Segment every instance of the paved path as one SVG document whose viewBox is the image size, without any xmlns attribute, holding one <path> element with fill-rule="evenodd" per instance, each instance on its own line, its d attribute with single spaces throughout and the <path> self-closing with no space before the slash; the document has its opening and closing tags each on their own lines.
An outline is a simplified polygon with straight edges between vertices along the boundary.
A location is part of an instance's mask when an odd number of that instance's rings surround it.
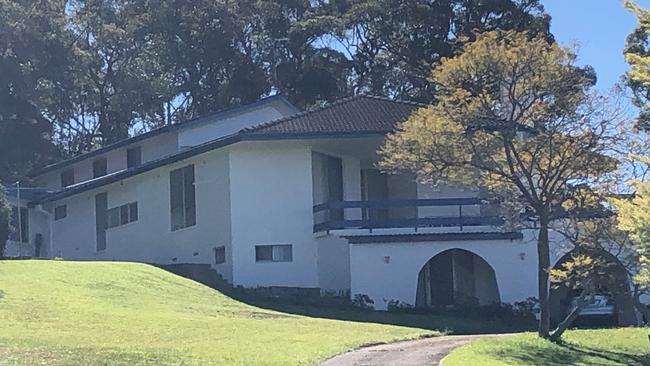
<svg viewBox="0 0 650 366">
<path fill-rule="evenodd" d="M 439 365 L 441 360 L 455 348 L 466 344 L 474 340 L 484 337 L 507 336 L 507 334 L 502 335 L 479 335 L 457 336 L 443 336 L 411 341 L 400 342 L 389 344 L 366 347 L 336 356 L 324 362 L 321 366 L 421 366 L 426 365 L 435 366 Z"/>
</svg>

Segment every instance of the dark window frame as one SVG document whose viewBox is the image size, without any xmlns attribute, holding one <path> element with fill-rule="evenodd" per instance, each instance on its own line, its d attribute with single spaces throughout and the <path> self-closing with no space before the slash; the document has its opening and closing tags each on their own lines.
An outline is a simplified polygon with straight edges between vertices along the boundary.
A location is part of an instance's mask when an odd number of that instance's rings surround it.
<svg viewBox="0 0 650 366">
<path fill-rule="evenodd" d="M 58 206 L 57 205 L 54 209 L 54 220 L 56 221 L 61 220 L 67 218 L 67 207 L 66 203 Z"/>
<path fill-rule="evenodd" d="M 255 261 L 259 263 L 260 262 L 278 263 L 283 262 L 293 262 L 293 244 L 278 244 L 276 245 L 255 245 Z M 284 257 L 277 256 L 275 255 L 281 253 L 288 253 L 288 256 Z M 281 252 L 281 250 L 285 250 L 288 249 L 288 252 Z"/>
<path fill-rule="evenodd" d="M 221 246 L 214 248 L 214 260 L 215 264 L 221 264 L 226 263 L 226 247 L 224 246 Z"/>
<path fill-rule="evenodd" d="M 128 169 L 137 167 L 141 165 L 142 165 L 142 155 L 141 146 L 134 146 L 136 147 L 128 148 L 126 151 L 127 167 Z"/>
<path fill-rule="evenodd" d="M 171 231 L 177 231 L 186 228 L 195 226 L 197 221 L 196 212 L 195 168 L 194 164 L 192 164 L 181 168 L 170 171 L 170 221 Z"/>
<path fill-rule="evenodd" d="M 111 208 L 106 211 L 106 228 L 110 229 L 130 224 L 138 221 L 139 217 L 138 208 L 138 202 L 132 202 L 126 204 Z"/>
<path fill-rule="evenodd" d="M 98 178 L 104 176 L 108 174 L 108 162 L 106 157 L 102 157 L 100 158 L 94 159 L 92 164 L 93 174 L 93 178 Z"/>
<path fill-rule="evenodd" d="M 70 168 L 65 170 L 60 173 L 60 179 L 61 187 L 64 188 L 75 184 L 75 175 L 74 168 Z"/>
</svg>

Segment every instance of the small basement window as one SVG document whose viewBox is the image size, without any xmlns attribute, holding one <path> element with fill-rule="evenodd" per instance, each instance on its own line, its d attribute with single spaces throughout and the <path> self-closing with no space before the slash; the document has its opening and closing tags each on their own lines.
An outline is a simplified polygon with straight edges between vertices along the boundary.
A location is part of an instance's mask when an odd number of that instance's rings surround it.
<svg viewBox="0 0 650 366">
<path fill-rule="evenodd" d="M 255 246 L 256 258 L 256 262 L 290 262 L 293 260 L 292 251 L 292 245 L 259 245 Z"/>
<path fill-rule="evenodd" d="M 222 246 L 214 249 L 215 260 L 215 264 L 221 264 L 226 262 L 226 255 L 225 248 L 226 247 Z"/>
<path fill-rule="evenodd" d="M 67 217 L 67 205 L 61 205 L 54 208 L 54 218 L 55 220 L 59 220 L 63 219 Z"/>
</svg>

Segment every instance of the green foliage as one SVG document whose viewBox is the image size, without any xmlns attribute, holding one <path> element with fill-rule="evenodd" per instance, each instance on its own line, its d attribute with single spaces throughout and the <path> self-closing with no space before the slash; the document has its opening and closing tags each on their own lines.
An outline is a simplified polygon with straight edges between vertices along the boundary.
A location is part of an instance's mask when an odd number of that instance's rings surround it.
<svg viewBox="0 0 650 366">
<path fill-rule="evenodd" d="M 11 124 L 0 124 L 0 147 L 14 178 L 22 175 L 47 157 L 54 156 L 49 143 L 54 142 L 63 155 L 74 155 L 165 124 L 181 122 L 199 115 L 249 102 L 276 92 L 285 95 L 299 107 L 307 108 L 351 94 L 363 92 L 430 102 L 434 85 L 427 80 L 431 65 L 457 52 L 470 40 L 472 30 L 515 29 L 548 35 L 549 20 L 538 0 L 505 0 L 482 2 L 459 0 L 433 2 L 426 0 L 374 1 L 348 0 L 338 1 L 271 0 L 214 1 L 148 0 L 135 2 L 123 0 L 16 1 L 4 0 L 0 4 L 2 34 L 0 64 L 3 71 L 0 77 L 0 118 L 16 120 Z"/>
<path fill-rule="evenodd" d="M 630 199 L 615 199 L 613 202 L 618 212 L 618 228 L 628 233 L 631 239 L 632 245 L 632 249 L 636 251 L 639 257 L 639 267 L 634 276 L 635 281 L 637 285 L 647 290 L 650 289 L 650 181 L 633 181 L 631 184 L 635 191 L 634 196 Z M 643 163 L 650 165 L 650 158 L 644 157 L 636 157 Z"/>
<path fill-rule="evenodd" d="M 415 172 L 419 180 L 437 185 L 481 187 L 487 200 L 496 200 L 507 222 L 506 229 L 519 228 L 533 220 L 539 229 L 538 246 L 539 259 L 538 274 L 541 283 L 546 284 L 550 267 L 548 233 L 552 219 L 566 216 L 567 207 L 571 214 L 578 214 L 593 208 L 600 200 L 595 189 L 582 189 L 607 178 L 617 167 L 617 161 L 607 154 L 618 142 L 621 120 L 607 108 L 607 100 L 591 97 L 588 93 L 596 78 L 590 68 L 581 69 L 574 65 L 575 55 L 541 35 L 533 36 L 524 32 L 507 31 L 478 34 L 476 41 L 466 46 L 462 54 L 445 60 L 432 71 L 431 80 L 437 87 L 436 102 L 414 114 L 387 138 L 381 150 L 382 160 L 379 165 L 385 170 Z M 548 337 L 548 289 L 540 286 L 540 335 Z"/>
<path fill-rule="evenodd" d="M 488 366 L 530 366 L 563 365 L 641 366 L 650 364 L 650 354 L 648 350 L 647 329 L 639 328 L 624 328 L 620 329 L 586 330 L 571 330 L 566 333 L 566 340 L 560 344 L 537 338 L 532 334 L 525 334 L 509 337 L 480 340 L 454 350 L 444 361 L 445 366 L 481 365 Z"/>
<path fill-rule="evenodd" d="M 625 75 L 625 79 L 627 86 L 633 91 L 633 103 L 640 109 L 640 113 L 638 117 L 638 127 L 646 130 L 650 130 L 650 108 L 648 102 L 650 102 L 650 49 L 649 45 L 650 35 L 650 11 L 629 0 L 625 0 L 625 5 L 637 18 L 638 21 L 636 29 L 627 37 L 624 52 L 625 57 L 631 68 Z"/>
<path fill-rule="evenodd" d="M 579 192 L 575 187 L 595 180 L 616 168 L 616 161 L 605 155 L 618 126 L 616 122 L 605 119 L 589 98 L 587 92 L 593 83 L 591 72 L 573 66 L 574 54 L 540 37 L 529 38 L 528 34 L 513 32 L 492 32 L 479 35 L 477 41 L 467 46 L 463 54 L 445 61 L 434 70 L 431 79 L 438 85 L 437 103 L 422 109 L 400 126 L 399 131 L 389 136 L 382 150 L 382 168 L 394 171 L 404 170 L 416 172 L 420 180 L 438 184 L 480 186 L 507 202 L 515 199 L 516 212 L 524 209 L 540 219 L 549 219 Z"/>
<path fill-rule="evenodd" d="M 44 1 L 28 0 L 22 1 L 0 0 L 0 91 L 0 182 L 12 182 L 17 179 L 25 177 L 34 164 L 38 164 L 50 157 L 56 156 L 49 138 L 52 131 L 52 125 L 47 115 L 65 114 L 67 104 L 58 102 L 58 97 L 62 94 L 67 81 L 68 61 L 66 52 L 69 41 L 63 28 L 64 24 L 63 4 L 58 1 Z"/>
<path fill-rule="evenodd" d="M 11 215 L 12 213 L 11 208 L 6 198 L 6 193 L 4 188 L 0 183 L 0 258 L 2 258 L 4 254 L 5 247 L 11 231 Z"/>
</svg>

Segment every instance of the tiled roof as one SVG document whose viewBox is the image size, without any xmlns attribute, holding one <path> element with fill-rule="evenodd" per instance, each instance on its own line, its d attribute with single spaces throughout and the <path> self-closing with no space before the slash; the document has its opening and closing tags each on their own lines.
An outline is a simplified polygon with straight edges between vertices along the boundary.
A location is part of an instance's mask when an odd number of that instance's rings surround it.
<svg viewBox="0 0 650 366">
<path fill-rule="evenodd" d="M 41 198 L 33 203 L 40 203 L 54 201 L 131 177 L 187 158 L 242 141 L 255 141 L 273 139 L 315 137 L 335 138 L 340 137 L 345 138 L 350 135 L 377 134 L 384 134 L 393 130 L 396 124 L 406 119 L 422 105 L 413 102 L 395 101 L 386 98 L 370 96 L 358 96 L 339 100 L 326 106 L 311 111 L 299 113 L 293 116 L 273 121 L 253 128 L 245 129 L 235 134 L 201 144 L 173 155 L 149 162 L 137 167 L 121 171 L 89 181 L 85 181 Z"/>
<path fill-rule="evenodd" d="M 414 102 L 400 101 L 374 96 L 362 95 L 343 99 L 317 109 L 301 113 L 241 131 L 245 134 L 252 135 L 319 135 L 363 133 L 386 133 L 394 130 L 396 124 L 405 120 L 422 105 Z"/>
</svg>

